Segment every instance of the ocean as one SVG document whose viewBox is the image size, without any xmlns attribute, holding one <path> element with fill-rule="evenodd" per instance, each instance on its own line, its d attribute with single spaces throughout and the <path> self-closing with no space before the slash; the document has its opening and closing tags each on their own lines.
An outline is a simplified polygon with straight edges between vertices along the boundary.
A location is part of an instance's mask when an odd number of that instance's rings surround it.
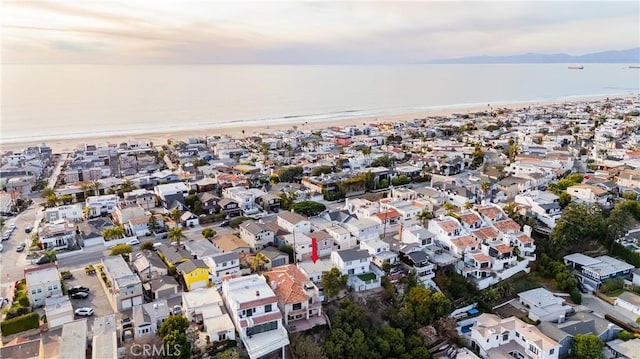
<svg viewBox="0 0 640 359">
<path fill-rule="evenodd" d="M 493 64 L 486 65 L 293 66 L 285 65 L 148 65 L 113 66 L 107 65 L 3 65 L 1 69 L 2 89 L 0 107 L 0 140 L 5 143 L 63 138 L 76 138 L 96 133 L 108 135 L 157 132 L 204 127 L 262 126 L 289 121 L 299 123 L 351 117 L 378 116 L 419 111 L 432 108 L 451 108 L 484 104 L 496 105 L 521 102 L 554 101 L 586 96 L 640 94 L 640 70 L 628 68 L 629 64 L 586 64 L 583 70 L 568 70 L 568 64 Z"/>
</svg>

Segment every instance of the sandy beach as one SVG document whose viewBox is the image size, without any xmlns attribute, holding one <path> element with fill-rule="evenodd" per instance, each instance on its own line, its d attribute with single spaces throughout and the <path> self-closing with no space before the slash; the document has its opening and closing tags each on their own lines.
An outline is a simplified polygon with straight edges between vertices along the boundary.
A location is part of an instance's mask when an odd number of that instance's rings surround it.
<svg viewBox="0 0 640 359">
<path fill-rule="evenodd" d="M 120 135 L 112 136 L 106 136 L 98 134 L 88 136 L 81 138 L 69 138 L 49 139 L 44 142 L 52 148 L 54 153 L 71 152 L 80 143 L 119 143 L 134 140 L 147 140 L 156 145 L 166 144 L 168 139 L 181 140 L 191 137 L 213 136 L 217 135 L 238 138 L 264 133 L 272 133 L 279 130 L 287 130 L 297 126 L 297 130 L 308 131 L 337 126 L 358 125 L 371 123 L 400 122 L 437 116 L 445 116 L 457 113 L 470 113 L 500 108 L 515 109 L 521 109 L 529 106 L 534 107 L 565 103 L 604 101 L 607 97 L 616 98 L 627 98 L 637 96 L 630 94 L 617 96 L 596 96 L 573 98 L 565 100 L 544 102 L 522 102 L 506 104 L 489 104 L 481 106 L 467 106 L 440 108 L 408 113 L 379 116 L 339 118 L 334 118 L 324 121 L 305 122 L 295 121 L 277 123 L 266 126 L 256 126 L 244 127 L 240 125 L 229 127 L 211 126 L 194 129 L 165 132 L 138 133 L 127 136 Z M 17 151 L 29 146 L 41 145 L 43 141 L 33 141 L 29 142 L 3 143 L 0 146 L 1 151 Z"/>
</svg>

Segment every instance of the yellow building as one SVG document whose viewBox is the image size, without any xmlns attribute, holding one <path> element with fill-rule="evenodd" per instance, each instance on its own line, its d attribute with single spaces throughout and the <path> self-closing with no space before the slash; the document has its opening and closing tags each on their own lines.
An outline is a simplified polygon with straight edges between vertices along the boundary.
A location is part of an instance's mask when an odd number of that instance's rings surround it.
<svg viewBox="0 0 640 359">
<path fill-rule="evenodd" d="M 199 288 L 208 287 L 210 284 L 209 276 L 210 277 L 209 271 L 209 267 L 202 260 L 198 260 L 190 259 L 180 264 L 176 267 L 178 272 L 183 278 L 188 291 Z"/>
</svg>

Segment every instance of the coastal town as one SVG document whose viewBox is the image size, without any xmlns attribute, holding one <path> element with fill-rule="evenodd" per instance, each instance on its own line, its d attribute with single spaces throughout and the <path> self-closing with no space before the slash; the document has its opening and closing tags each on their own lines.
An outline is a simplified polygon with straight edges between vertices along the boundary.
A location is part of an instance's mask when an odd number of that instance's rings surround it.
<svg viewBox="0 0 640 359">
<path fill-rule="evenodd" d="M 2 153 L 0 171 L 1 254 L 2 358 L 453 358 L 640 358 L 640 98 L 640 94 L 593 100 L 570 100 L 557 103 L 509 108 L 488 104 L 484 110 L 393 122 L 380 117 L 377 121 L 313 129 L 305 122 L 261 133 L 245 130 L 233 137 L 219 133 L 154 143 L 147 139 L 124 139 L 119 143 L 85 142 L 62 154 L 44 144 Z"/>
</svg>

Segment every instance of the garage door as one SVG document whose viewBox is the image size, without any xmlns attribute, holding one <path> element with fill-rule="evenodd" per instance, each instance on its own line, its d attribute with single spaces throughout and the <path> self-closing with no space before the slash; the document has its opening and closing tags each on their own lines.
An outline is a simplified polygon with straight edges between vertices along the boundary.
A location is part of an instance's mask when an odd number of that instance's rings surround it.
<svg viewBox="0 0 640 359">
<path fill-rule="evenodd" d="M 132 300 L 133 305 L 139 305 L 143 303 L 143 297 L 141 296 L 136 296 L 138 297 L 134 297 Z"/>
<path fill-rule="evenodd" d="M 122 309 L 132 308 L 132 301 L 129 297 L 129 299 L 126 299 L 122 300 Z"/>
</svg>

